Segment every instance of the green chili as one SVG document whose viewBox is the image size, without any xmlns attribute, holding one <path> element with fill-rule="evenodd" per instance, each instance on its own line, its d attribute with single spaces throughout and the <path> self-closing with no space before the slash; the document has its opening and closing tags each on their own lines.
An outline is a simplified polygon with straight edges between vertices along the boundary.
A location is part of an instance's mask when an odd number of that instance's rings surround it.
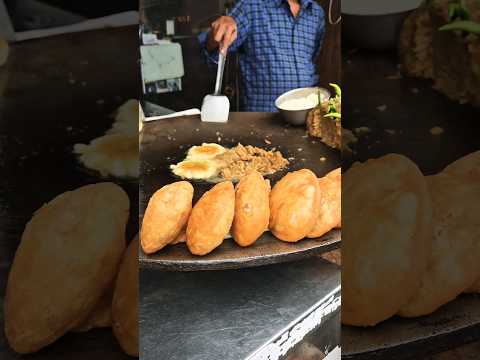
<svg viewBox="0 0 480 360">
<path fill-rule="evenodd" d="M 329 85 L 334 88 L 337 96 L 341 97 L 342 93 L 341 89 L 337 84 L 331 83 Z"/>
<path fill-rule="evenodd" d="M 480 23 L 476 23 L 478 22 L 463 20 L 465 21 L 456 21 L 445 25 L 439 28 L 439 31 L 464 31 L 470 33 L 477 34 L 475 35 L 480 35 Z"/>
</svg>

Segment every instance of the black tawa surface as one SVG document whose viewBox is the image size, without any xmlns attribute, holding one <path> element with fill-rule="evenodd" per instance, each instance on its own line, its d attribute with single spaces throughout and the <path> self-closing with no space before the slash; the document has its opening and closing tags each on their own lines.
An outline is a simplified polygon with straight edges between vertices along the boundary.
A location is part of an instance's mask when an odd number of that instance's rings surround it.
<svg viewBox="0 0 480 360">
<path fill-rule="evenodd" d="M 305 168 L 312 170 L 319 177 L 340 166 L 340 153 L 326 146 L 318 140 L 307 136 L 305 128 L 286 125 L 279 114 L 269 113 L 231 113 L 228 123 L 223 124 L 213 123 L 202 123 L 199 116 L 181 117 L 146 123 L 141 136 L 140 169 L 140 222 L 149 199 L 155 191 L 167 184 L 181 180 L 170 171 L 170 165 L 183 161 L 190 146 L 206 143 L 217 143 L 227 147 L 235 147 L 238 143 L 270 149 L 275 148 L 281 152 L 285 158 L 290 158 L 290 165 L 284 170 L 267 177 L 273 185 L 288 172 Z M 318 239 L 304 239 L 297 243 L 285 243 L 276 239 L 267 231 L 252 247 L 240 248 L 230 239 L 225 240 L 222 245 L 206 256 L 198 257 L 191 254 L 184 244 L 169 246 L 154 254 L 147 255 L 140 251 L 140 263 L 144 266 L 153 266 L 166 270 L 187 271 L 228 269 L 257 266 L 295 260 L 311 255 L 329 251 L 339 246 L 341 236 L 340 231 L 335 230 Z M 191 181 L 195 188 L 194 203 L 206 191 L 214 185 L 206 182 Z M 320 161 L 323 156 L 326 161 Z"/>
</svg>

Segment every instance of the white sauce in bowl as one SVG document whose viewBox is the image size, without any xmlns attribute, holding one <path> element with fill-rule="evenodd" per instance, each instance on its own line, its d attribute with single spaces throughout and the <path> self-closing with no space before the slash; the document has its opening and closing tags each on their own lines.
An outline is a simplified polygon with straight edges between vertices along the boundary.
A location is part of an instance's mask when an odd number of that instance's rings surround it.
<svg viewBox="0 0 480 360">
<path fill-rule="evenodd" d="M 295 111 L 309 109 L 316 107 L 318 104 L 318 94 L 313 93 L 305 97 L 288 99 L 283 101 L 279 104 L 279 108 L 284 110 Z"/>
</svg>

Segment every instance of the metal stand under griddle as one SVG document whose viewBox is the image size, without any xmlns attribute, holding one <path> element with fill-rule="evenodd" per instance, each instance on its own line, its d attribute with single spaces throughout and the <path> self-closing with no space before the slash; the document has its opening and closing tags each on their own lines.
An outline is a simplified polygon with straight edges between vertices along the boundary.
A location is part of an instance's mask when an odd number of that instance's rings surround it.
<svg viewBox="0 0 480 360">
<path fill-rule="evenodd" d="M 313 332 L 315 332 L 308 340 L 326 354 L 340 345 L 340 269 L 318 257 L 293 263 L 238 270 L 192 272 L 166 272 L 150 269 L 140 269 L 140 358 L 171 360 L 183 359 L 196 360 L 270 360 L 283 359 L 285 354 Z"/>
</svg>

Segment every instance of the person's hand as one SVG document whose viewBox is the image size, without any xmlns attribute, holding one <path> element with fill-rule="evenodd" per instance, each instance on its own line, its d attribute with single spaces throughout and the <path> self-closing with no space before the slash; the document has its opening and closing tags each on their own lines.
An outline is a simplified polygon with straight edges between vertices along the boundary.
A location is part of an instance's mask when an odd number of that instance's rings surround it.
<svg viewBox="0 0 480 360">
<path fill-rule="evenodd" d="M 223 53 L 225 54 L 229 46 L 236 40 L 237 36 L 237 25 L 235 21 L 232 17 L 226 16 L 222 16 L 211 24 L 211 30 L 209 34 L 206 46 L 208 51 L 212 51 L 217 48 Z"/>
</svg>

